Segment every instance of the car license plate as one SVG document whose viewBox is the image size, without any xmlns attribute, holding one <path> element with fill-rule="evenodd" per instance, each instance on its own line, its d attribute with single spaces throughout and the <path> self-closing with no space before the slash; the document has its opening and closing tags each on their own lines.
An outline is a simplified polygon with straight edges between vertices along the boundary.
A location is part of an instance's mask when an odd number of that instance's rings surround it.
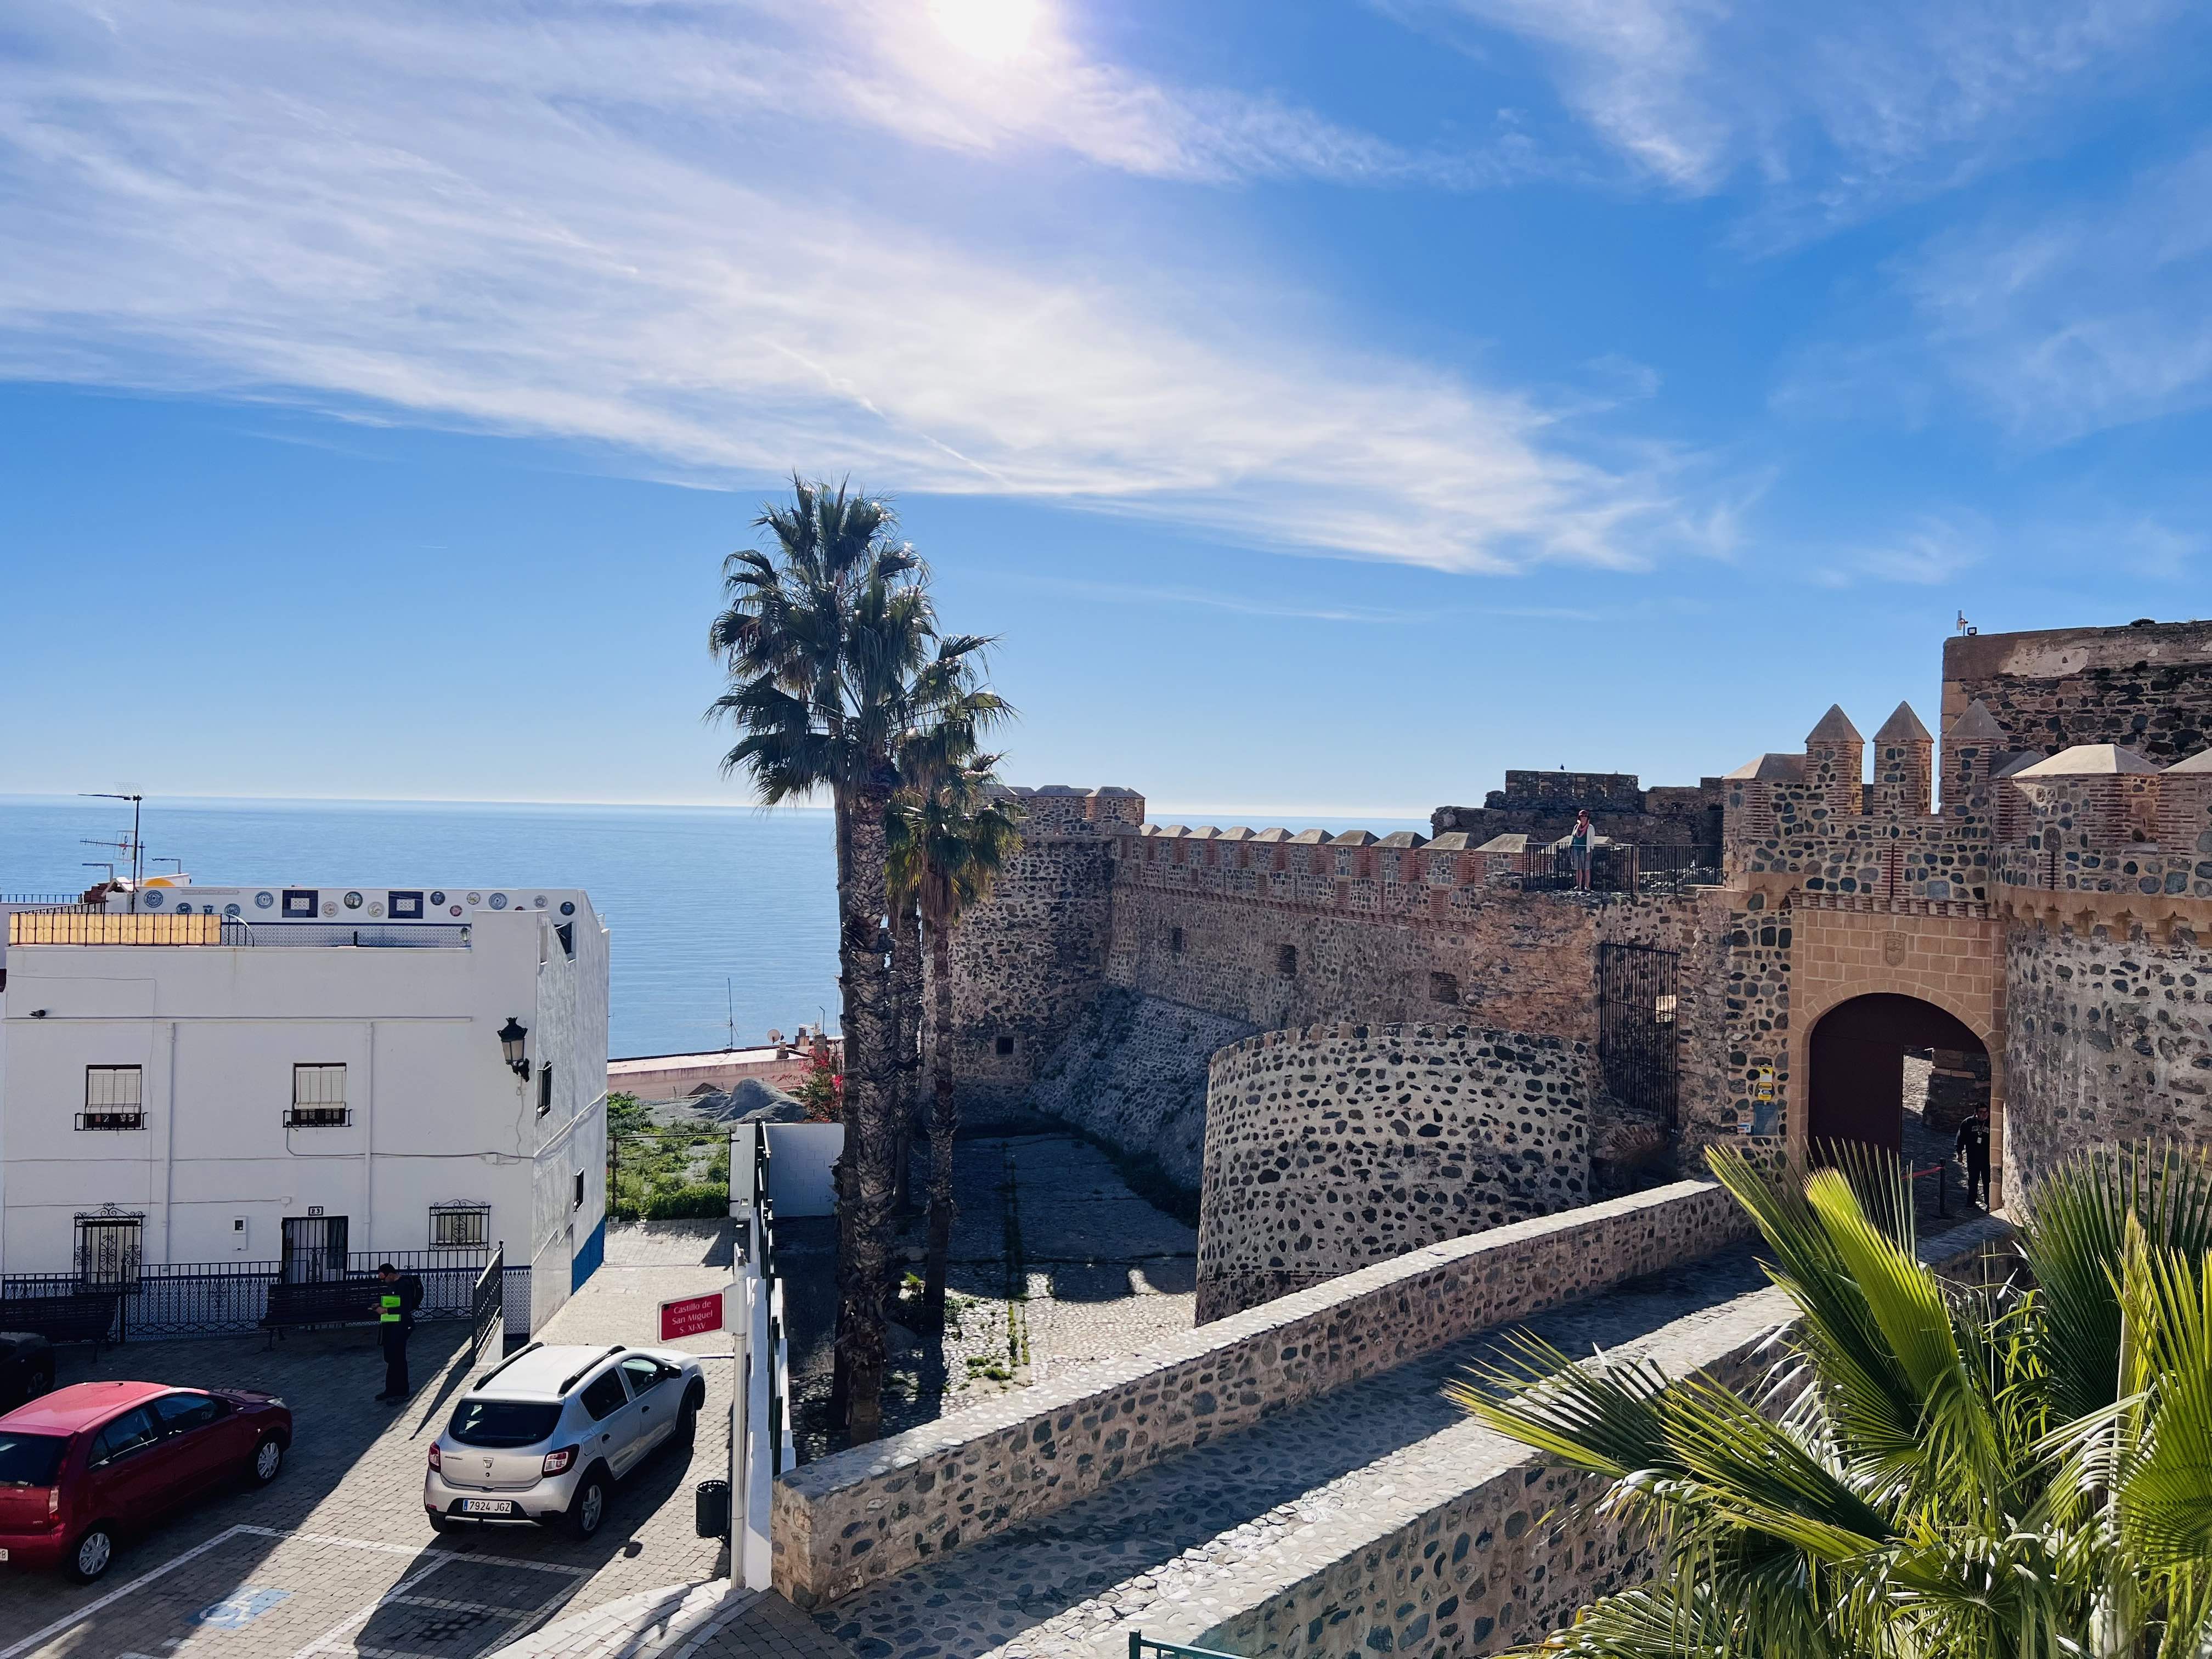
<svg viewBox="0 0 2212 1659">
<path fill-rule="evenodd" d="M 0 1563 L 4 1563 L 9 1561 L 10 1558 L 9 1550 L 5 1548 L 0 1548 Z"/>
<path fill-rule="evenodd" d="M 513 1500 L 494 1499 L 463 1499 L 462 1512 L 470 1514 L 507 1516 L 514 1514 Z"/>
</svg>

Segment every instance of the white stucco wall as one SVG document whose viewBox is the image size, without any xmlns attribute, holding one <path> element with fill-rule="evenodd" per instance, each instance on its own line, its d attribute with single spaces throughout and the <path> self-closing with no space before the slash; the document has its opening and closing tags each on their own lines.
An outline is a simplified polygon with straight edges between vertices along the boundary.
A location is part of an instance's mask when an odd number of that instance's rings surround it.
<svg viewBox="0 0 2212 1659">
<path fill-rule="evenodd" d="M 571 1227 L 580 1246 L 603 1216 L 608 937 L 586 903 L 578 905 L 572 962 L 554 934 L 557 914 L 473 914 L 467 948 L 17 945 L 9 952 L 9 984 L 0 1025 L 0 1273 L 66 1272 L 72 1260 L 76 1213 L 110 1204 L 143 1213 L 145 1258 L 150 1262 L 276 1259 L 282 1218 L 321 1210 L 348 1218 L 351 1250 L 398 1252 L 428 1248 L 430 1206 L 455 1200 L 490 1206 L 489 1238 L 506 1242 L 511 1265 L 543 1258 L 565 1300 Z M 147 1127 L 126 1132 L 76 1130 L 88 1065 L 140 1065 Z M 286 1128 L 295 1062 L 344 1063 L 350 1122 L 343 1127 Z M 496 1033 L 510 1015 L 530 1026 L 533 1077 L 520 1080 L 504 1064 Z M 534 1066 L 550 1059 L 555 1070 L 552 1108 L 540 1115 Z M 586 1175 L 584 1204 L 574 1205 L 574 1175 Z M 242 1246 L 231 1228 L 239 1215 L 248 1222 Z"/>
</svg>

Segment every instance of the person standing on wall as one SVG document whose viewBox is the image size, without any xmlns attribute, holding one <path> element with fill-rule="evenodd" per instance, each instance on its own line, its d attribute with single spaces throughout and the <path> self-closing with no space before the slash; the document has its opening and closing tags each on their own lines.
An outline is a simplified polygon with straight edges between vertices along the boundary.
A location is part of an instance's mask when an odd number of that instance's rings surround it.
<svg viewBox="0 0 2212 1659">
<path fill-rule="evenodd" d="M 1978 1190 L 1981 1206 L 1988 1207 L 1990 1171 L 1990 1127 L 1989 1102 L 1984 1101 L 1978 1104 L 1974 1114 L 1960 1122 L 1956 1137 L 1956 1150 L 1964 1166 L 1966 1195 L 1970 1206 L 1975 1203 Z"/>
<path fill-rule="evenodd" d="M 410 1273 L 404 1280 L 392 1263 L 380 1264 L 376 1302 L 380 1340 L 386 1366 L 385 1390 L 375 1397 L 379 1402 L 396 1404 L 405 1400 L 410 1392 L 406 1346 L 422 1295 L 420 1279 Z"/>
<path fill-rule="evenodd" d="M 1591 857 L 1595 835 L 1589 811 L 1582 809 L 1569 839 L 1570 862 L 1574 869 L 1577 890 L 1589 890 L 1591 884 Z"/>
</svg>

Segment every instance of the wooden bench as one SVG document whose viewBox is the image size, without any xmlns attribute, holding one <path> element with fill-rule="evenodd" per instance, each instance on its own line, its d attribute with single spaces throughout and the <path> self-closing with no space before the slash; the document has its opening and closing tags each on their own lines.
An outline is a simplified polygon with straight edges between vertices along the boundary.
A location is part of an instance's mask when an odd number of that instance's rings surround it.
<svg viewBox="0 0 2212 1659">
<path fill-rule="evenodd" d="M 259 1322 L 270 1334 L 271 1344 L 287 1329 L 379 1322 L 380 1284 L 374 1277 L 294 1283 L 276 1282 L 269 1286 L 266 1314 Z"/>
<path fill-rule="evenodd" d="M 90 1343 L 96 1352 L 108 1340 L 115 1324 L 119 1296 L 114 1291 L 82 1291 L 49 1296 L 0 1298 L 0 1328 L 42 1335 L 52 1344 Z"/>
</svg>

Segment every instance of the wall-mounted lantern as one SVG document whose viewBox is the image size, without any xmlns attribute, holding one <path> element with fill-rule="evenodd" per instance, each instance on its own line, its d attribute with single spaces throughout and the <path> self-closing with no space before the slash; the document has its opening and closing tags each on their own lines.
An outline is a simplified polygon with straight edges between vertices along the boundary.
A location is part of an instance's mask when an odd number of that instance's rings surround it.
<svg viewBox="0 0 2212 1659">
<path fill-rule="evenodd" d="M 529 1066 L 526 1054 L 527 1030 L 511 1014 L 497 1033 L 506 1062 L 519 1078 L 527 1078 Z"/>
</svg>

